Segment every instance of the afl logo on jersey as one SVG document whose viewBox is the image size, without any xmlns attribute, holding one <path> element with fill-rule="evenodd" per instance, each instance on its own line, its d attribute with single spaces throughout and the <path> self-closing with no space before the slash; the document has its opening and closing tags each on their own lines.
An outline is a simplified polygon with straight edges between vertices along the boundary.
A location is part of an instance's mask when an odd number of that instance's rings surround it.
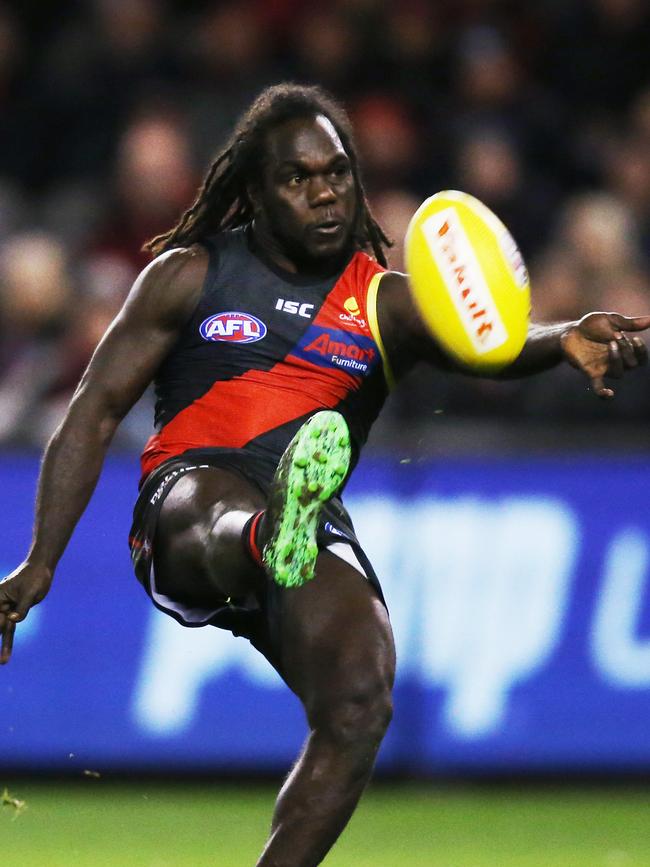
<svg viewBox="0 0 650 867">
<path fill-rule="evenodd" d="M 200 334 L 206 341 L 217 341 L 239 343 L 249 343 L 258 341 L 265 337 L 267 330 L 266 325 L 259 319 L 249 314 L 238 312 L 225 312 L 208 317 L 200 324 Z"/>
</svg>

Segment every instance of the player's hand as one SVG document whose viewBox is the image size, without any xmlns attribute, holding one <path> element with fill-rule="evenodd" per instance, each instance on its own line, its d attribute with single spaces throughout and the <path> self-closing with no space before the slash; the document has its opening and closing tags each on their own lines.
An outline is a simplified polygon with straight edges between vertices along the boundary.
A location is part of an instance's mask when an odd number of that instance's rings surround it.
<svg viewBox="0 0 650 867">
<path fill-rule="evenodd" d="M 16 625 L 26 617 L 31 607 L 39 603 L 46 596 L 52 581 L 52 571 L 43 566 L 38 566 L 27 563 L 23 563 L 12 573 L 0 581 L 0 634 L 1 638 L 0 659 L 0 664 L 6 664 L 9 660 L 11 655 Z"/>
<path fill-rule="evenodd" d="M 626 333 L 642 331 L 650 327 L 650 316 L 634 317 L 627 317 L 617 313 L 594 312 L 586 315 L 562 336 L 562 347 L 566 358 L 571 365 L 580 370 L 590 379 L 592 389 L 600 398 L 609 399 L 614 396 L 614 390 L 605 384 L 604 377 L 621 378 L 625 370 L 646 364 L 648 357 L 646 346 L 639 336 Z"/>
</svg>

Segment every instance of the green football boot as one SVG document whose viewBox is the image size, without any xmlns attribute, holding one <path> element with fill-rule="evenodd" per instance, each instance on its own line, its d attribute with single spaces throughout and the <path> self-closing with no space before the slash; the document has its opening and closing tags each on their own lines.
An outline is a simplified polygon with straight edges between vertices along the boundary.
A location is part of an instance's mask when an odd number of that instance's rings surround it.
<svg viewBox="0 0 650 867">
<path fill-rule="evenodd" d="M 272 533 L 263 548 L 262 560 L 267 571 L 279 585 L 286 587 L 299 587 L 313 577 L 318 551 L 316 536 L 320 512 L 324 504 L 338 491 L 348 472 L 351 458 L 350 436 L 346 422 L 342 415 L 334 411 L 320 411 L 310 418 L 297 432 L 286 449 L 279 463 L 271 489 L 266 517 Z"/>
</svg>

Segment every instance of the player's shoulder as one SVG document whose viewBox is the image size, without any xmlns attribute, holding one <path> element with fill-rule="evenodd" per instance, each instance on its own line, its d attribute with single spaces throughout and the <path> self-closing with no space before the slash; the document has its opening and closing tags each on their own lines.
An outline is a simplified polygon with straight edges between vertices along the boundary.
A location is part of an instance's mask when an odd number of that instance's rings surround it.
<svg viewBox="0 0 650 867">
<path fill-rule="evenodd" d="M 179 247 L 170 249 L 156 256 L 140 275 L 144 282 L 150 284 L 173 283 L 180 288 L 184 286 L 194 286 L 199 278 L 201 283 L 205 277 L 209 262 L 209 254 L 205 247 L 199 243 L 186 247 Z"/>
<path fill-rule="evenodd" d="M 395 291 L 403 291 L 408 290 L 408 278 L 406 274 L 395 270 L 384 270 L 382 278 L 382 284 L 389 286 Z"/>
<path fill-rule="evenodd" d="M 418 341 L 426 336 L 423 327 L 421 318 L 414 303 L 406 274 L 396 271 L 386 271 L 382 276 L 378 290 L 377 303 L 378 313 L 381 332 L 390 334 L 392 342 L 402 344 L 405 340 L 412 341 Z"/>
<path fill-rule="evenodd" d="M 405 307 L 410 311 L 414 309 L 412 303 L 408 283 L 407 275 L 398 271 L 388 270 L 382 274 L 380 285 L 379 294 L 382 305 L 389 308 L 396 313 L 403 314 Z"/>
<path fill-rule="evenodd" d="M 129 298 L 129 304 L 155 314 L 159 318 L 171 317 L 182 320 L 189 317 L 197 305 L 204 285 L 209 263 L 209 254 L 202 245 L 196 244 L 186 247 L 173 248 L 160 254 L 145 267 L 135 282 Z"/>
</svg>

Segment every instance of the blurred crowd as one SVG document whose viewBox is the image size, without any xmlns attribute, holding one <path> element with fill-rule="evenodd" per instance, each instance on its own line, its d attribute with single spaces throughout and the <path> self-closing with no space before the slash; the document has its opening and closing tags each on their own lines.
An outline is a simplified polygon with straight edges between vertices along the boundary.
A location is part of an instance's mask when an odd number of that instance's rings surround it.
<svg viewBox="0 0 650 867">
<path fill-rule="evenodd" d="M 541 321 L 573 319 L 592 309 L 617 309 L 630 314 L 650 313 L 650 7 L 645 0 L 542 0 L 532 3 L 497 0 L 344 0 L 316 3 L 309 0 L 78 0 L 61 4 L 19 0 L 0 4 L 0 443 L 42 446 L 55 428 L 96 343 L 118 309 L 139 269 L 149 261 L 141 243 L 172 225 L 191 200 L 212 156 L 224 141 L 239 113 L 265 85 L 286 79 L 320 83 L 345 102 L 353 120 L 370 198 L 376 216 L 395 240 L 390 264 L 402 268 L 402 240 L 407 222 L 423 198 L 440 189 L 455 188 L 475 194 L 498 213 L 518 240 L 532 274 L 534 317 Z M 390 403 L 388 421 L 425 422 L 445 413 L 457 418 L 534 419 L 544 423 L 643 421 L 650 418 L 650 371 L 638 373 L 621 387 L 617 400 L 604 410 L 573 371 L 561 369 L 523 383 L 494 383 L 418 370 Z M 138 447 L 151 430 L 150 405 L 146 399 L 121 428 L 119 444 Z"/>
</svg>

